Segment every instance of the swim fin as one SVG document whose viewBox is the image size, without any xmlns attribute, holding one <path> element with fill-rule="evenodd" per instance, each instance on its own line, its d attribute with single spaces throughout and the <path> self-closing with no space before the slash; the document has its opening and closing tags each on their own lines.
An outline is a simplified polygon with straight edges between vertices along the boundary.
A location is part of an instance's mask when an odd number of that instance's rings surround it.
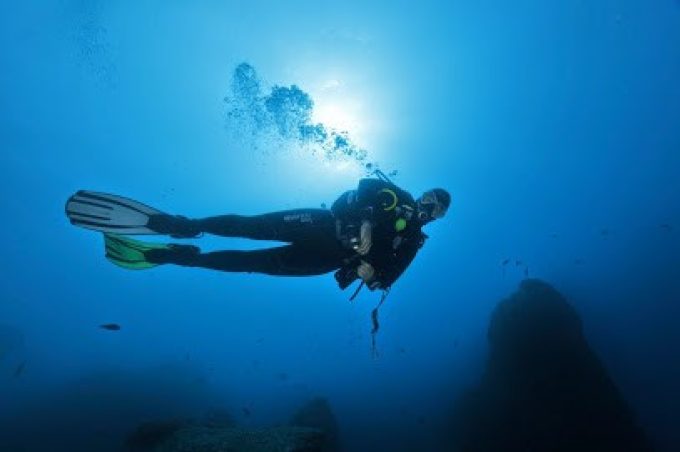
<svg viewBox="0 0 680 452">
<path fill-rule="evenodd" d="M 151 250 L 157 250 L 161 249 L 166 250 L 171 249 L 171 245 L 143 242 L 119 235 L 108 233 L 104 233 L 106 258 L 114 264 L 126 269 L 137 270 L 148 269 L 160 265 L 160 262 L 157 263 L 148 261 L 145 253 Z"/>
<path fill-rule="evenodd" d="M 72 224 L 78 226 L 107 233 L 137 235 L 159 233 L 148 227 L 149 218 L 156 215 L 167 216 L 165 213 L 137 201 L 117 195 L 90 191 L 80 190 L 69 198 L 66 204 L 66 214 Z"/>
<path fill-rule="evenodd" d="M 151 243 L 132 239 L 124 236 L 108 233 L 104 233 L 106 258 L 113 263 L 123 268 L 134 270 L 140 270 L 152 268 L 164 264 L 173 264 L 190 266 L 195 259 L 201 252 L 200 248 L 192 245 Z"/>
</svg>

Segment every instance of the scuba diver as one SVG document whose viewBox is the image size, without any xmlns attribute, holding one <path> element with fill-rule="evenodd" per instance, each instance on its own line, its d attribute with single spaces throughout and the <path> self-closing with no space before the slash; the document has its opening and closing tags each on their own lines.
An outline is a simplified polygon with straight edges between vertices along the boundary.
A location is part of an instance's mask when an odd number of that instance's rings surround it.
<svg viewBox="0 0 680 452">
<path fill-rule="evenodd" d="M 388 290 L 406 269 L 428 237 L 420 229 L 425 225 L 444 216 L 452 200 L 448 192 L 440 188 L 429 190 L 417 199 L 391 182 L 382 172 L 377 171 L 378 178 L 363 178 L 356 189 L 344 192 L 329 209 L 297 209 L 252 216 L 224 215 L 198 219 L 168 214 L 136 201 L 121 196 L 82 190 L 71 196 L 66 203 L 66 214 L 72 224 L 104 233 L 107 259 L 126 269 L 144 269 L 166 264 L 205 268 L 229 272 L 244 272 L 283 276 L 312 276 L 334 271 L 338 285 L 343 290 L 359 279 L 361 283 L 354 295 L 365 285 L 371 290 Z M 181 239 L 198 237 L 204 233 L 227 237 L 286 242 L 283 246 L 245 251 L 229 250 L 204 253 L 194 245 L 149 243 L 131 239 L 127 235 L 166 235 Z"/>
</svg>

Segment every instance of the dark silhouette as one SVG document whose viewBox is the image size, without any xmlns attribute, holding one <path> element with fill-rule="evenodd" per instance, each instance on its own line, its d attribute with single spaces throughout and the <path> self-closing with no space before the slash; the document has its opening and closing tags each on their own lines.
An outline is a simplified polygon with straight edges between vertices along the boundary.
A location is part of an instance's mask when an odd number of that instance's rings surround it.
<svg viewBox="0 0 680 452">
<path fill-rule="evenodd" d="M 336 452 L 340 450 L 340 436 L 337 421 L 326 398 L 317 397 L 310 401 L 296 412 L 289 422 L 290 426 L 304 427 L 321 430 L 324 434 L 324 442 L 322 452 Z"/>
<path fill-rule="evenodd" d="M 584 337 L 579 316 L 560 294 L 548 284 L 535 280 L 524 280 L 517 293 L 499 304 L 493 314 L 488 333 L 490 353 L 485 373 L 480 384 L 463 396 L 457 407 L 453 430 L 455 451 L 646 451 L 651 449 L 644 432 L 636 425 L 634 417 L 612 380 Z"/>
</svg>

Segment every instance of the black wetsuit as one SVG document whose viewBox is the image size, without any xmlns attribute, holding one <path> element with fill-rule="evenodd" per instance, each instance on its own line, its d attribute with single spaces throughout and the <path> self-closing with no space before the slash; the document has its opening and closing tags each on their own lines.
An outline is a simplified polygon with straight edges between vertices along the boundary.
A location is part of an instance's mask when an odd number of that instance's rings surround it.
<svg viewBox="0 0 680 452">
<path fill-rule="evenodd" d="M 342 267 L 339 273 L 351 276 L 357 264 L 356 260 L 364 260 L 372 265 L 376 273 L 375 279 L 379 288 L 389 288 L 403 273 L 415 257 L 418 251 L 423 245 L 427 237 L 421 230 L 422 224 L 416 219 L 416 203 L 412 195 L 393 184 L 379 179 L 361 179 L 357 190 L 345 192 L 332 206 L 334 217 L 338 219 L 344 228 L 349 228 L 349 237 L 358 234 L 356 230 L 364 219 L 372 223 L 372 245 L 368 254 L 359 258 L 355 254 L 354 259 Z M 346 286 L 336 274 L 340 287 Z"/>
<path fill-rule="evenodd" d="M 253 216 L 227 215 L 212 217 L 192 221 L 199 231 L 221 236 L 289 242 L 283 246 L 249 251 L 221 251 L 195 254 L 180 264 L 232 272 L 251 272 L 287 276 L 305 276 L 321 274 L 336 270 L 336 278 L 343 289 L 357 278 L 356 269 L 362 260 L 371 264 L 376 271 L 376 282 L 371 288 L 389 288 L 412 261 L 425 238 L 413 216 L 415 202 L 411 195 L 390 183 L 375 179 L 362 179 L 357 190 L 346 192 L 334 203 L 331 209 L 298 209 Z M 359 256 L 351 247 L 352 240 L 357 240 L 361 222 L 365 220 L 373 224 L 371 250 L 366 256 Z M 396 226 L 398 219 L 403 220 Z"/>
<path fill-rule="evenodd" d="M 285 276 L 306 276 L 322 274 L 338 269 L 350 253 L 336 238 L 336 224 L 332 213 L 325 209 L 298 209 L 253 216 L 227 215 L 206 218 L 193 221 L 200 231 L 220 236 L 237 237 L 260 240 L 288 242 L 290 244 L 277 247 L 245 251 L 228 250 L 197 254 L 182 264 L 231 272 L 252 272 Z"/>
</svg>

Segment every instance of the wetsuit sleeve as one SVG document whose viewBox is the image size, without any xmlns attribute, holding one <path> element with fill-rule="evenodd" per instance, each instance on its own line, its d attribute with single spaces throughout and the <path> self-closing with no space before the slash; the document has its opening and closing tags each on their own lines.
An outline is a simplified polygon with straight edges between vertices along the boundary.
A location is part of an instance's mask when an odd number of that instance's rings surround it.
<svg viewBox="0 0 680 452">
<path fill-rule="evenodd" d="M 424 236 L 407 241 L 404 243 L 393 252 L 388 254 L 383 255 L 384 257 L 378 261 L 373 261 L 373 265 L 377 272 L 376 280 L 378 283 L 378 288 L 386 289 L 393 285 L 408 267 L 415 257 L 417 253 L 424 243 L 425 237 Z"/>
<path fill-rule="evenodd" d="M 354 205 L 356 198 L 356 190 L 350 190 L 345 192 L 332 204 L 331 209 L 332 214 L 335 218 L 344 219 L 348 219 L 354 212 Z"/>
</svg>

